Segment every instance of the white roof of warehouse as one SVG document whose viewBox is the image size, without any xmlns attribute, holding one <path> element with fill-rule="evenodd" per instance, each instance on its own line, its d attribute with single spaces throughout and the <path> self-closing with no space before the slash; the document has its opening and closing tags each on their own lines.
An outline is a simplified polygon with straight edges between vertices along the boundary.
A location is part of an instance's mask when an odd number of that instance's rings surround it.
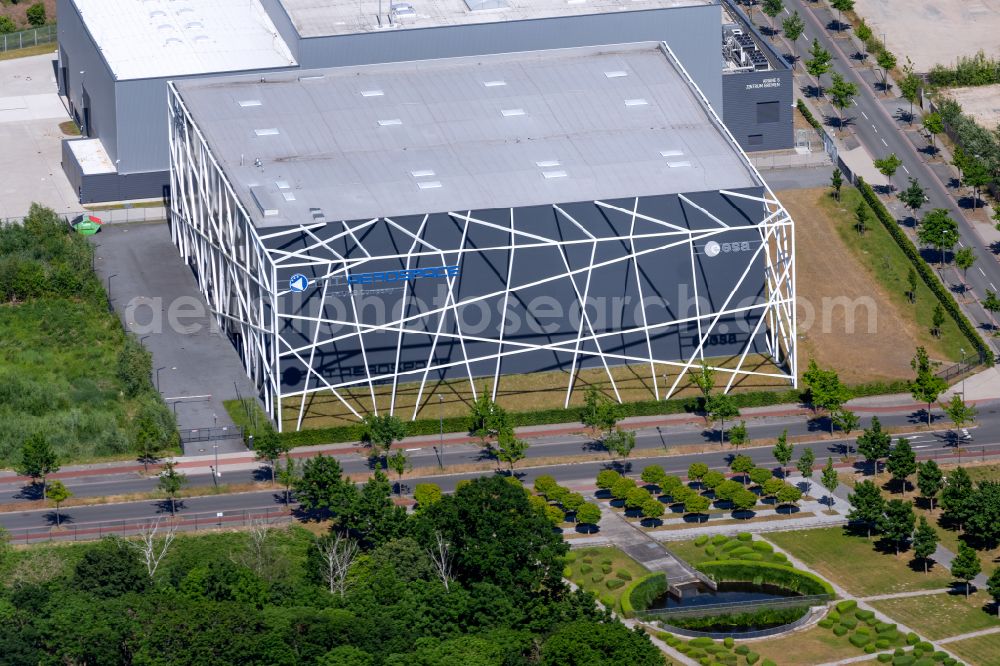
<svg viewBox="0 0 1000 666">
<path fill-rule="evenodd" d="M 715 4 L 715 0 L 381 0 L 334 1 L 328 0 L 279 0 L 301 36 L 310 37 L 410 28 L 509 21 L 656 9 L 684 6 Z M 381 7 L 382 20 L 376 20 Z M 391 24 L 386 17 L 392 17 Z"/>
<path fill-rule="evenodd" d="M 115 77 L 119 80 L 139 79 L 295 66 L 296 61 L 258 0 L 72 0 Z"/>
<path fill-rule="evenodd" d="M 512 207 L 756 186 L 761 184 L 743 154 L 669 54 L 655 43 L 644 43 L 327 69 L 266 76 L 266 82 L 247 76 L 180 81 L 173 83 L 248 212 L 257 224 L 275 225 L 312 222 L 313 209 L 321 209 L 327 220 L 344 220 L 440 212 Z"/>
</svg>

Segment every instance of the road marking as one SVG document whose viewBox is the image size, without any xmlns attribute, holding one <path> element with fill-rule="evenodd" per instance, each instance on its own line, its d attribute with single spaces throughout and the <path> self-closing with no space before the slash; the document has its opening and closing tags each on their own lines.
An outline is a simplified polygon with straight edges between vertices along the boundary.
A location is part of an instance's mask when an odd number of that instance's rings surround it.
<svg viewBox="0 0 1000 666">
<path fill-rule="evenodd" d="M 902 167 L 907 174 L 911 174 L 910 173 L 906 166 L 904 164 Z"/>
<path fill-rule="evenodd" d="M 995 285 L 991 282 L 990 281 L 990 286 L 992 287 L 994 291 L 997 291 L 997 289 Z"/>
<path fill-rule="evenodd" d="M 983 267 L 977 267 L 981 274 L 985 277 L 985 273 L 982 268 Z"/>
<path fill-rule="evenodd" d="M 861 113 L 867 121 L 869 119 L 863 110 Z"/>
<path fill-rule="evenodd" d="M 405 451 L 408 452 L 418 451 L 421 450 L 420 447 L 415 447 L 417 448 L 406 448 Z"/>
<path fill-rule="evenodd" d="M 787 7 L 784 9 L 785 13 L 790 15 L 790 13 Z"/>
<path fill-rule="evenodd" d="M 959 239 L 958 243 L 960 247 L 965 247 L 963 243 Z"/>
<path fill-rule="evenodd" d="M 852 98 L 852 102 L 856 107 L 857 105 L 857 104 L 856 100 Z"/>
<path fill-rule="evenodd" d="M 921 445 L 913 446 L 912 448 L 916 449 L 920 449 L 927 448 L 933 445 L 929 444 L 924 444 L 926 445 Z"/>
<path fill-rule="evenodd" d="M 872 124 L 873 130 L 877 133 L 878 131 L 874 124 Z"/>
<path fill-rule="evenodd" d="M 883 139 L 881 139 L 881 140 L 884 145 L 884 146 L 888 147 L 887 143 L 886 142 L 883 137 Z"/>
</svg>

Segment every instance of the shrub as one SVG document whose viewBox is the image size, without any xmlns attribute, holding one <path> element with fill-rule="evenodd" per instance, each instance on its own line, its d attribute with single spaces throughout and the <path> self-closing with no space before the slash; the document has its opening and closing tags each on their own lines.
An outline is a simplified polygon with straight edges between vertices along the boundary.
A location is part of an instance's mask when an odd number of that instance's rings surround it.
<svg viewBox="0 0 1000 666">
<path fill-rule="evenodd" d="M 914 662 L 914 666 L 935 666 L 935 660 L 929 657 L 925 657 L 918 659 Z"/>
<path fill-rule="evenodd" d="M 745 655 L 750 652 L 750 648 L 745 645 L 741 645 L 737 647 L 734 650 L 737 655 Z"/>
<path fill-rule="evenodd" d="M 709 538 L 708 535 L 699 535 L 694 541 L 694 545 L 697 547 L 701 547 L 707 543 Z"/>
<path fill-rule="evenodd" d="M 849 616 L 843 616 L 840 621 L 840 624 L 847 627 L 852 630 L 857 627 L 858 623 L 858 619 L 856 617 L 852 617 L 848 615 Z"/>
<path fill-rule="evenodd" d="M 934 653 L 934 647 L 930 642 L 922 641 L 917 643 L 915 647 L 925 652 L 930 653 Z"/>
<path fill-rule="evenodd" d="M 840 615 L 836 610 L 835 610 L 828 612 L 827 618 L 828 618 L 835 622 L 838 622 L 841 616 Z"/>
<path fill-rule="evenodd" d="M 856 617 L 860 620 L 865 621 L 874 618 L 874 612 L 870 610 L 860 609 L 855 612 Z"/>
<path fill-rule="evenodd" d="M 878 638 L 875 643 L 876 648 L 881 649 L 885 649 L 890 647 L 890 641 L 885 638 Z"/>
<path fill-rule="evenodd" d="M 799 111 L 810 125 L 817 130 L 822 131 L 822 124 L 818 121 L 805 104 L 803 100 L 799 99 L 796 105 Z"/>
<path fill-rule="evenodd" d="M 563 569 L 563 577 L 566 578 L 571 578 L 572 576 L 572 570 L 570 566 L 566 565 Z"/>
<path fill-rule="evenodd" d="M 625 581 L 631 581 L 633 578 L 629 572 L 625 570 L 618 570 L 615 574 L 617 578 L 621 579 Z"/>
<path fill-rule="evenodd" d="M 877 633 L 881 634 L 896 629 L 897 625 L 890 623 L 878 622 L 875 626 Z"/>
<path fill-rule="evenodd" d="M 937 661 L 942 661 L 949 657 L 946 652 L 940 651 L 936 651 L 930 656 Z"/>
<path fill-rule="evenodd" d="M 913 656 L 908 654 L 903 655 L 894 657 L 892 661 L 893 666 L 912 666 L 915 660 Z"/>
<path fill-rule="evenodd" d="M 732 636 L 728 636 L 724 638 L 724 642 L 723 642 L 726 648 L 730 648 L 730 649 L 734 647 L 735 641 L 733 637 Z"/>
<path fill-rule="evenodd" d="M 616 603 L 614 597 L 609 595 L 602 595 L 600 598 L 600 602 L 609 609 L 614 609 Z"/>
<path fill-rule="evenodd" d="M 817 623 L 820 627 L 828 629 L 834 626 L 835 621 L 829 618 L 824 618 Z"/>
<path fill-rule="evenodd" d="M 849 632 L 849 628 L 843 625 L 838 625 L 833 628 L 833 632 L 836 636 L 841 637 L 845 635 Z"/>
<path fill-rule="evenodd" d="M 613 559 L 611 558 L 605 558 L 601 560 L 601 564 L 605 565 L 609 565 L 613 564 Z"/>
<path fill-rule="evenodd" d="M 856 647 L 861 648 L 868 644 L 871 641 L 870 636 L 864 634 L 854 633 L 849 638 L 849 642 Z"/>
<path fill-rule="evenodd" d="M 601 569 L 604 574 L 608 574 L 612 572 L 613 568 L 610 564 L 601 564 Z"/>
<path fill-rule="evenodd" d="M 877 660 L 881 663 L 886 663 L 891 662 L 893 657 L 890 653 L 882 653 L 877 656 Z"/>
<path fill-rule="evenodd" d="M 755 652 L 749 652 L 745 657 L 747 663 L 752 665 L 756 663 L 760 659 L 760 655 Z"/>
<path fill-rule="evenodd" d="M 739 559 L 746 555 L 756 552 L 752 548 L 745 546 L 740 546 L 729 551 L 731 557 L 735 559 Z"/>
<path fill-rule="evenodd" d="M 763 541 L 756 541 L 751 544 L 753 549 L 759 552 L 773 552 L 773 547 L 770 543 Z"/>
<path fill-rule="evenodd" d="M 765 559 L 762 553 L 752 552 L 737 558 L 746 561 L 762 561 Z"/>
<path fill-rule="evenodd" d="M 897 647 L 893 652 L 893 656 L 901 656 L 905 654 L 905 650 L 901 647 Z"/>
<path fill-rule="evenodd" d="M 836 604 L 836 610 L 842 614 L 857 608 L 857 604 L 856 600 L 844 600 Z"/>
<path fill-rule="evenodd" d="M 715 555 L 716 551 L 716 547 L 713 545 L 708 545 L 705 549 L 705 553 L 710 557 Z"/>
<path fill-rule="evenodd" d="M 864 652 L 867 654 L 873 654 L 878 651 L 877 650 L 876 646 L 873 644 L 868 644 L 864 646 Z"/>
<path fill-rule="evenodd" d="M 617 578 L 611 578 L 606 581 L 606 585 L 608 589 L 613 590 L 623 587 L 626 583 L 625 581 Z"/>
<path fill-rule="evenodd" d="M 777 562 L 786 562 L 788 557 L 784 553 L 778 552 L 774 552 L 772 555 L 772 559 Z"/>
<path fill-rule="evenodd" d="M 705 637 L 698 637 L 689 641 L 688 643 L 690 646 L 703 649 L 709 646 L 714 645 L 714 641 L 712 639 Z"/>
<path fill-rule="evenodd" d="M 729 537 L 720 534 L 712 537 L 711 541 L 713 545 L 719 546 L 728 542 L 729 541 Z"/>
<path fill-rule="evenodd" d="M 601 582 L 603 580 L 604 576 L 603 574 L 595 574 L 591 577 L 591 581 L 595 583 Z"/>
<path fill-rule="evenodd" d="M 740 532 L 737 536 L 738 541 L 748 542 L 752 541 L 752 534 L 748 532 Z"/>
<path fill-rule="evenodd" d="M 856 633 L 861 634 L 863 634 L 867 636 L 871 634 L 871 628 L 863 625 L 858 627 L 857 626 Z"/>
<path fill-rule="evenodd" d="M 833 590 L 829 583 L 810 573 L 796 570 L 785 566 L 766 562 L 726 561 L 702 562 L 696 568 L 718 581 L 752 582 L 759 578 L 764 582 L 776 585 L 805 595 L 826 594 L 833 596 Z"/>
<path fill-rule="evenodd" d="M 578 555 L 579 554 L 575 551 L 571 551 L 566 554 L 564 558 L 566 562 L 572 562 L 576 560 Z"/>
<path fill-rule="evenodd" d="M 920 640 L 919 636 L 913 632 L 907 633 L 906 641 L 907 645 L 913 646 L 919 644 Z"/>
<path fill-rule="evenodd" d="M 646 575 L 630 583 L 621 596 L 621 606 L 623 615 L 628 618 L 634 617 L 636 611 L 645 610 L 653 600 L 662 595 L 668 588 L 666 576 L 661 572 Z"/>
<path fill-rule="evenodd" d="M 580 575 L 585 575 L 589 574 L 593 571 L 593 567 L 588 564 L 582 564 L 579 569 Z"/>
<path fill-rule="evenodd" d="M 762 666 L 777 666 L 777 664 L 773 661 L 769 659 L 765 659 L 762 663 Z"/>
<path fill-rule="evenodd" d="M 731 552 L 739 548 L 745 547 L 740 541 L 736 540 L 728 540 L 722 547 L 723 551 Z"/>
</svg>

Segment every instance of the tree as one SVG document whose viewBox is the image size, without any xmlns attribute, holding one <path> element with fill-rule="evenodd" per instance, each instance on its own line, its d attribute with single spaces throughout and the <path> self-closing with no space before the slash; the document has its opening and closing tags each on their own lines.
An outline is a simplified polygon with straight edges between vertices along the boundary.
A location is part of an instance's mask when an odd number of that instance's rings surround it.
<svg viewBox="0 0 1000 666">
<path fill-rule="evenodd" d="M 794 451 L 793 446 L 787 442 L 787 428 L 779 436 L 775 445 L 772 450 L 772 455 L 779 464 L 783 477 L 787 476 L 785 469 L 792 459 Z"/>
<path fill-rule="evenodd" d="M 56 527 L 58 528 L 60 524 L 60 504 L 73 496 L 73 494 L 60 480 L 54 480 L 49 484 L 48 493 L 48 499 L 54 503 L 56 512 Z"/>
<path fill-rule="evenodd" d="M 441 580 L 446 592 L 450 592 L 450 582 L 452 579 L 452 558 L 450 549 L 450 545 L 439 531 L 434 531 L 434 543 L 428 549 L 428 553 L 434 566 L 435 572 L 440 580 Z"/>
<path fill-rule="evenodd" d="M 123 543 L 137 552 L 145 564 L 150 580 L 154 579 L 157 568 L 167 553 L 176 535 L 176 524 L 170 524 L 162 538 L 158 537 L 161 522 L 157 519 L 140 527 L 137 540 L 123 540 Z"/>
<path fill-rule="evenodd" d="M 969 517 L 965 526 L 966 534 L 973 536 L 977 542 L 988 548 L 994 548 L 1000 541 L 1000 481 L 979 481 L 970 503 L 974 506 L 974 510 Z"/>
<path fill-rule="evenodd" d="M 917 273 L 911 266 L 908 271 L 907 278 L 908 291 L 907 295 L 910 302 L 914 303 L 916 299 L 917 279 Z"/>
<path fill-rule="evenodd" d="M 174 461 L 166 461 L 163 466 L 163 470 L 159 473 L 158 488 L 166 494 L 170 500 L 171 512 L 172 516 L 176 511 L 176 495 L 188 481 L 186 475 L 176 470 Z"/>
<path fill-rule="evenodd" d="M 46 22 L 46 10 L 44 4 L 37 2 L 28 7 L 26 11 L 26 17 L 29 23 L 33 27 L 42 27 Z"/>
<path fill-rule="evenodd" d="M 851 509 L 847 517 L 850 522 L 865 524 L 869 540 L 873 529 L 877 527 L 885 509 L 885 502 L 879 489 L 873 481 L 864 480 L 855 485 L 854 491 L 847 496 Z"/>
<path fill-rule="evenodd" d="M 859 427 L 860 423 L 859 417 L 853 412 L 844 408 L 834 411 L 831 415 L 831 420 L 836 427 L 843 432 L 845 436 L 849 437 L 851 433 Z"/>
<path fill-rule="evenodd" d="M 931 424 L 931 405 L 948 387 L 947 383 L 943 378 L 937 377 L 934 373 L 925 348 L 921 346 L 917 348 L 915 355 L 911 362 L 911 368 L 916 371 L 917 376 L 911 383 L 911 394 L 914 400 L 927 404 L 926 414 L 927 426 Z"/>
<path fill-rule="evenodd" d="M 578 520 L 576 515 L 581 507 L 586 504 L 586 500 L 581 493 L 567 493 L 560 503 L 567 512 L 573 513 L 576 520 Z"/>
<path fill-rule="evenodd" d="M 665 512 L 664 504 L 651 496 L 648 500 L 644 501 L 640 508 L 644 518 L 657 521 L 662 517 Z"/>
<path fill-rule="evenodd" d="M 277 479 L 284 487 L 284 501 L 287 506 L 290 502 L 290 496 L 291 490 L 298 478 L 298 471 L 294 461 L 290 456 L 286 454 L 285 459 L 285 464 L 277 468 L 276 473 Z"/>
<path fill-rule="evenodd" d="M 733 426 L 730 430 L 730 441 L 733 446 L 738 449 L 741 446 L 749 444 L 750 440 L 745 421 L 741 420 L 738 424 Z"/>
<path fill-rule="evenodd" d="M 32 478 L 32 484 L 36 484 L 41 480 L 43 500 L 46 496 L 46 478 L 49 474 L 57 472 L 60 468 L 57 457 L 44 433 L 36 432 L 26 439 L 21 448 L 20 459 L 15 466 L 15 471 L 20 475 Z"/>
<path fill-rule="evenodd" d="M 738 482 L 731 479 L 727 479 L 714 490 L 715 499 L 730 503 L 737 493 L 743 490 L 743 486 Z"/>
<path fill-rule="evenodd" d="M 891 435 L 883 431 L 878 416 L 873 416 L 870 428 L 864 430 L 857 440 L 858 452 L 865 457 L 866 461 L 874 466 L 874 472 L 877 477 L 879 472 L 878 461 L 889 454 L 891 442 Z"/>
<path fill-rule="evenodd" d="M 782 29 L 786 37 L 793 45 L 802 35 L 804 31 L 804 22 L 796 10 L 782 22 Z"/>
<path fill-rule="evenodd" d="M 943 267 L 945 251 L 951 249 L 957 242 L 959 238 L 957 223 L 949 216 L 947 210 L 939 208 L 927 213 L 924 217 L 917 233 L 918 239 L 921 243 L 937 248 L 940 253 L 940 262 Z"/>
<path fill-rule="evenodd" d="M 924 189 L 916 178 L 909 177 L 907 188 L 901 190 L 898 196 L 901 202 L 912 212 L 912 216 L 915 218 L 918 211 L 923 205 L 926 199 L 926 194 Z"/>
<path fill-rule="evenodd" d="M 873 31 L 863 18 L 862 18 L 858 24 L 854 27 L 854 32 L 863 45 L 862 48 L 865 49 L 869 40 L 873 37 Z"/>
<path fill-rule="evenodd" d="M 254 439 L 254 449 L 257 460 L 266 461 L 271 471 L 272 485 L 275 483 L 277 474 L 276 470 L 277 462 L 281 456 L 286 454 L 291 450 L 291 446 L 285 441 L 280 436 L 273 428 L 268 425 Z"/>
<path fill-rule="evenodd" d="M 886 178 L 891 179 L 903 162 L 893 153 L 891 153 L 884 158 L 872 160 L 874 165 Z M 889 186 L 892 187 L 891 181 Z"/>
<path fill-rule="evenodd" d="M 618 428 L 616 428 L 603 438 L 603 444 L 608 452 L 613 457 L 617 455 L 623 458 L 628 458 L 635 445 L 635 432 Z"/>
<path fill-rule="evenodd" d="M 778 16 L 784 9 L 783 0 L 763 0 L 762 9 L 763 12 L 772 19 Z"/>
<path fill-rule="evenodd" d="M 988 166 L 982 161 L 975 157 L 971 157 L 966 165 L 962 178 L 963 185 L 973 188 L 973 197 L 974 211 L 977 207 L 980 189 L 988 185 L 993 180 Z"/>
<path fill-rule="evenodd" d="M 747 486 L 746 480 L 747 476 L 755 467 L 753 460 L 748 456 L 740 454 L 734 457 L 730 463 L 730 467 L 733 472 L 744 476 L 743 485 Z"/>
<path fill-rule="evenodd" d="M 940 303 L 936 303 L 932 315 L 932 326 L 931 333 L 936 337 L 940 337 L 941 329 L 946 320 L 944 311 Z"/>
<path fill-rule="evenodd" d="M 367 480 L 360 490 L 352 493 L 352 500 L 340 516 L 339 525 L 344 533 L 356 538 L 363 549 L 377 548 L 401 536 L 407 516 L 404 507 L 396 506 L 392 499 L 392 486 L 387 476 L 380 470 L 375 470 L 374 474 Z M 523 488 L 515 488 L 503 479 L 498 479 L 501 483 L 524 496 Z M 354 485 L 349 486 L 354 492 Z"/>
<path fill-rule="evenodd" d="M 922 83 L 920 77 L 915 74 L 912 61 L 907 55 L 907 63 L 903 68 L 903 77 L 898 82 L 901 95 L 910 102 L 909 117 L 909 121 L 912 125 L 913 111 L 913 105 L 919 96 Z"/>
<path fill-rule="evenodd" d="M 923 120 L 924 129 L 929 133 L 931 139 L 932 147 L 936 149 L 936 136 L 944 131 L 944 124 L 942 116 L 937 111 L 924 115 Z"/>
<path fill-rule="evenodd" d="M 707 464 L 699 462 L 695 462 L 690 465 L 687 472 L 687 478 L 693 481 L 700 482 L 709 471 Z"/>
<path fill-rule="evenodd" d="M 624 501 L 626 498 L 629 491 L 636 487 L 636 482 L 631 478 L 623 476 L 617 480 L 610 490 L 612 497 L 617 500 Z"/>
<path fill-rule="evenodd" d="M 897 60 L 894 54 L 883 48 L 878 54 L 876 58 L 876 62 L 883 70 L 883 89 L 887 94 L 889 89 L 888 87 L 887 78 L 889 71 L 893 69 L 897 64 Z"/>
<path fill-rule="evenodd" d="M 898 482 L 902 492 L 905 493 L 907 481 L 908 477 L 916 472 L 916 460 L 914 452 L 908 441 L 904 438 L 900 438 L 892 449 L 888 457 L 886 467 L 892 475 L 893 479 Z"/>
<path fill-rule="evenodd" d="M 741 489 L 735 493 L 731 500 L 734 512 L 744 513 L 750 511 L 756 506 L 758 499 L 757 495 L 751 491 L 746 489 Z"/>
<path fill-rule="evenodd" d="M 599 489 L 606 490 L 610 490 L 614 485 L 622 476 L 619 472 L 609 469 L 604 469 L 599 471 L 596 478 L 596 484 Z"/>
<path fill-rule="evenodd" d="M 322 565 L 320 576 L 328 588 L 330 594 L 337 594 L 342 598 L 347 590 L 349 581 L 348 572 L 358 552 L 358 545 L 354 540 L 335 533 L 318 538 L 315 543 Z"/>
<path fill-rule="evenodd" d="M 839 120 L 839 126 L 843 127 L 844 123 L 843 116 L 843 111 L 851 106 L 853 99 L 858 93 L 858 88 L 856 84 L 845 80 L 843 76 L 835 72 L 832 76 L 832 83 L 829 89 L 829 93 L 831 104 L 838 110 Z"/>
<path fill-rule="evenodd" d="M 803 379 L 809 389 L 809 400 L 814 410 L 824 410 L 831 412 L 838 410 L 849 397 L 848 389 L 840 382 L 838 374 L 833 370 L 826 370 L 819 368 L 814 359 L 811 359 L 808 368 L 803 374 Z M 831 418 L 831 435 L 833 430 L 833 424 Z"/>
<path fill-rule="evenodd" d="M 915 519 L 912 509 L 912 504 L 903 500 L 893 499 L 886 503 L 884 513 L 879 523 L 879 528 L 885 538 L 894 544 L 897 557 L 899 554 L 900 546 L 905 544 L 911 537 L 914 529 Z"/>
<path fill-rule="evenodd" d="M 726 476 L 716 470 L 711 470 L 705 474 L 702 480 L 702 484 L 706 489 L 714 490 L 726 480 Z"/>
<path fill-rule="evenodd" d="M 1000 567 L 997 567 L 990 576 L 987 582 L 987 591 L 993 599 L 997 609 L 998 616 L 1000 616 Z"/>
<path fill-rule="evenodd" d="M 408 471 L 413 468 L 406 454 L 401 450 L 397 449 L 393 454 L 387 457 L 386 462 L 388 468 L 397 474 L 397 489 L 399 494 L 401 494 L 402 488 L 402 476 Z"/>
<path fill-rule="evenodd" d="M 148 466 L 150 462 L 155 461 L 161 451 L 176 442 L 178 438 L 175 419 L 172 412 L 162 402 L 151 400 L 144 400 L 141 404 L 132 425 L 131 432 L 132 449 L 136 451 L 144 466 L 144 471 L 148 472 Z"/>
<path fill-rule="evenodd" d="M 817 79 L 818 83 L 817 88 L 818 95 L 822 96 L 823 92 L 821 77 L 831 69 L 832 56 L 828 51 L 824 49 L 817 39 L 814 39 L 810 51 L 810 59 L 805 62 L 805 66 L 808 73 Z"/>
<path fill-rule="evenodd" d="M 628 509 L 640 509 L 647 500 L 651 499 L 651 495 L 645 488 L 639 487 L 632 487 L 628 492 L 625 499 L 625 507 Z"/>
<path fill-rule="evenodd" d="M 843 185 L 843 179 L 841 170 L 838 168 L 834 168 L 831 178 L 831 185 L 833 189 L 835 198 L 839 202 L 841 198 L 841 189 Z"/>
<path fill-rule="evenodd" d="M 812 449 L 807 447 L 801 454 L 797 464 L 798 471 L 807 479 L 811 479 L 813 473 L 813 469 L 815 461 L 815 455 Z"/>
<path fill-rule="evenodd" d="M 913 535 L 913 546 L 915 556 L 923 562 L 924 572 L 928 573 L 928 562 L 930 557 L 936 550 L 939 539 L 937 532 L 928 522 L 924 516 L 921 516 Z"/>
<path fill-rule="evenodd" d="M 596 527 L 601 518 L 601 511 L 599 505 L 592 503 L 587 503 L 577 511 L 577 523 L 592 525 Z"/>
<path fill-rule="evenodd" d="M 962 541 L 959 541 L 958 548 L 958 553 L 952 562 L 951 573 L 954 577 L 964 582 L 966 599 L 970 592 L 970 583 L 981 571 L 981 564 L 976 551 Z"/>
<path fill-rule="evenodd" d="M 517 438 L 512 430 L 504 429 L 498 437 L 498 441 L 497 460 L 509 464 L 510 474 L 513 475 L 514 467 L 517 462 L 524 459 L 529 446 L 527 441 Z"/>
<path fill-rule="evenodd" d="M 602 393 L 597 388 L 592 386 L 587 389 L 585 396 L 585 405 L 581 413 L 581 422 L 595 432 L 602 431 L 610 435 L 619 420 L 619 406 Z"/>
<path fill-rule="evenodd" d="M 762 489 L 764 496 L 771 497 L 776 497 L 777 493 L 787 484 L 781 479 L 772 477 L 763 484 Z"/>
<path fill-rule="evenodd" d="M 0 16 L 0 34 L 8 34 L 16 31 L 17 27 L 13 20 L 7 16 Z"/>
<path fill-rule="evenodd" d="M 692 380 L 702 394 L 702 409 L 707 412 L 708 410 L 708 403 L 715 385 L 715 371 L 706 364 L 703 361 L 698 371 L 692 375 Z"/>
<path fill-rule="evenodd" d="M 842 19 L 842 12 L 851 10 L 854 6 L 854 0 L 830 0 L 831 6 L 838 11 L 838 17 L 837 24 L 838 32 L 843 27 Z"/>
<path fill-rule="evenodd" d="M 388 454 L 393 442 L 402 440 L 406 435 L 406 425 L 395 415 L 387 414 L 379 415 L 369 414 L 364 417 L 362 424 L 363 430 L 362 440 L 371 450 L 371 455 L 376 458 Z"/>
<path fill-rule="evenodd" d="M 822 485 L 829 492 L 829 505 L 833 506 L 834 503 L 833 494 L 839 484 L 839 480 L 837 472 L 833 465 L 832 458 L 828 457 L 828 461 L 822 471 L 821 480 Z"/>
<path fill-rule="evenodd" d="M 293 486 L 300 506 L 304 511 L 312 513 L 326 511 L 339 516 L 353 503 L 356 492 L 354 485 L 343 477 L 342 468 L 335 458 L 320 454 L 306 460 L 303 466 L 301 476 L 293 481 Z"/>
<path fill-rule="evenodd" d="M 986 291 L 986 298 L 981 301 L 981 304 L 984 309 L 994 314 L 1000 311 L 1000 298 L 998 298 L 997 293 L 988 289 Z"/>
<path fill-rule="evenodd" d="M 977 410 L 974 406 L 968 405 L 964 402 L 963 397 L 956 393 L 945 407 L 945 412 L 954 425 L 956 431 L 961 430 L 967 423 L 974 421 L 977 414 Z M 956 440 L 958 437 L 957 431 L 956 433 Z"/>
<path fill-rule="evenodd" d="M 693 493 L 684 501 L 685 514 L 700 515 L 708 510 L 710 504 L 709 499 L 697 493 Z"/>
<path fill-rule="evenodd" d="M 866 230 L 866 227 L 869 216 L 868 209 L 864 201 L 859 201 L 858 205 L 855 210 L 855 228 L 859 235 L 863 236 Z"/>
<path fill-rule="evenodd" d="M 440 501 L 443 495 L 441 487 L 434 483 L 418 483 L 414 490 L 414 498 L 417 503 L 417 509 L 422 510 Z"/>
<path fill-rule="evenodd" d="M 929 501 L 930 510 L 934 511 L 934 502 L 943 485 L 943 475 L 941 469 L 933 459 L 917 464 L 917 486 L 922 496 Z"/>
<path fill-rule="evenodd" d="M 786 482 L 779 491 L 774 495 L 779 506 L 792 505 L 796 505 L 802 496 L 802 492 L 795 486 Z"/>
<path fill-rule="evenodd" d="M 720 443 L 724 443 L 726 438 L 725 421 L 739 415 L 739 410 L 736 405 L 735 401 L 731 395 L 723 393 L 711 396 L 708 401 L 707 406 L 707 410 L 711 421 L 720 421 L 721 425 L 720 432 Z"/>
<path fill-rule="evenodd" d="M 644 467 L 640 475 L 641 480 L 648 484 L 660 486 L 666 474 L 660 465 L 651 465 Z"/>
<path fill-rule="evenodd" d="M 956 252 L 954 260 L 957 267 L 963 271 L 963 282 L 967 280 L 967 270 L 975 264 L 977 258 L 971 247 L 962 247 Z"/>
<path fill-rule="evenodd" d="M 485 447 L 488 439 L 497 437 L 499 433 L 509 427 L 509 418 L 506 411 L 491 398 L 484 386 L 482 391 L 470 407 L 470 413 L 468 419 L 468 434 L 479 437 Z"/>
<path fill-rule="evenodd" d="M 967 472 L 961 466 L 949 473 L 941 493 L 941 504 L 943 511 L 942 519 L 947 522 L 956 525 L 961 529 L 967 524 L 970 518 L 976 512 L 974 493 L 972 482 Z"/>
<path fill-rule="evenodd" d="M 749 475 L 751 481 L 757 486 L 762 488 L 770 479 L 774 478 L 770 470 L 761 468 L 755 468 L 750 470 Z"/>
<path fill-rule="evenodd" d="M 95 545 L 86 549 L 75 567 L 73 574 L 74 587 L 104 599 L 116 598 L 131 592 L 142 594 L 150 587 L 151 581 L 135 551 L 124 545 L 121 539 L 106 537 Z"/>
</svg>

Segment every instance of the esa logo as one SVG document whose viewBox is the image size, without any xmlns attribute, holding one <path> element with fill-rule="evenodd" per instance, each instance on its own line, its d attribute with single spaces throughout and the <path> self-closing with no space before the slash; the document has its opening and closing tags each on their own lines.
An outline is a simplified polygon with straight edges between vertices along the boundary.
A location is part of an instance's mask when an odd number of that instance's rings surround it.
<svg viewBox="0 0 1000 666">
<path fill-rule="evenodd" d="M 709 257 L 713 257 L 717 256 L 721 253 L 733 253 L 751 251 L 751 241 L 739 241 L 720 243 L 713 241 L 709 241 L 704 248 L 705 254 Z"/>
</svg>

